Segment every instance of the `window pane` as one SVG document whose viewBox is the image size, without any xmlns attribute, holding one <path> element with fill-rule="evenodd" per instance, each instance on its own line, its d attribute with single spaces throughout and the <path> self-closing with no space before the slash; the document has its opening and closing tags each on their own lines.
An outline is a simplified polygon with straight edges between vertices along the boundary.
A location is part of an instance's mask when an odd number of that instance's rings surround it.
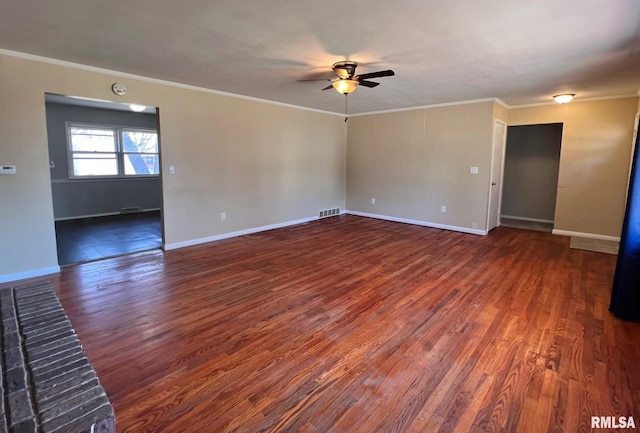
<svg viewBox="0 0 640 433">
<path fill-rule="evenodd" d="M 88 128 L 76 127 L 70 127 L 70 135 L 72 151 L 99 152 L 112 152 L 116 151 L 115 131 L 107 129 Z"/>
<path fill-rule="evenodd" d="M 136 152 L 143 153 L 158 153 L 158 144 L 157 133 L 153 131 L 122 130 L 123 151 L 132 153 Z"/>
<path fill-rule="evenodd" d="M 116 154 L 74 154 L 73 159 L 73 170 L 74 176 L 109 176 L 118 175 L 118 170 Z"/>
<path fill-rule="evenodd" d="M 124 167 L 125 175 L 155 175 L 159 174 L 159 159 L 157 154 L 149 154 L 129 153 L 124 155 Z"/>
</svg>

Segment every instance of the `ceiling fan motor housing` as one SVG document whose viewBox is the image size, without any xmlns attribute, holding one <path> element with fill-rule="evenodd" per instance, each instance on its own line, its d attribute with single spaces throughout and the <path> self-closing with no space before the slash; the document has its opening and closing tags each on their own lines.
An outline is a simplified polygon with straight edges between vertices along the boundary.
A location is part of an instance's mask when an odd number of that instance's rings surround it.
<svg viewBox="0 0 640 433">
<path fill-rule="evenodd" d="M 335 63 L 334 63 L 332 68 L 337 75 L 342 79 L 347 79 L 351 78 L 355 75 L 355 71 L 358 64 L 352 61 L 340 61 Z"/>
</svg>

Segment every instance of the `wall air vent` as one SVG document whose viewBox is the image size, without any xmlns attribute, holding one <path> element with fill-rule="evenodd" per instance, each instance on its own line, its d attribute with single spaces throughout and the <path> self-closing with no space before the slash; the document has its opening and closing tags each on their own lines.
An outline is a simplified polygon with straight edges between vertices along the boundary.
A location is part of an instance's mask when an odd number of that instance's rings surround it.
<svg viewBox="0 0 640 433">
<path fill-rule="evenodd" d="M 319 213 L 319 218 L 324 218 L 339 215 L 340 213 L 340 208 L 332 208 L 334 209 L 321 210 Z"/>
<path fill-rule="evenodd" d="M 142 208 L 138 206 L 139 207 L 129 207 L 121 208 L 120 211 L 121 214 L 128 214 L 142 212 Z"/>
</svg>

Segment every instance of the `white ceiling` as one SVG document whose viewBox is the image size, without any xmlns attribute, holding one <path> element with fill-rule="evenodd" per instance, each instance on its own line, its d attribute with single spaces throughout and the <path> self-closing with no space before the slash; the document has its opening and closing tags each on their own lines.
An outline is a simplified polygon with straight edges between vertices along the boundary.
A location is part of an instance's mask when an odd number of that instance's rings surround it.
<svg viewBox="0 0 640 433">
<path fill-rule="evenodd" d="M 377 79 L 382 85 L 372 89 L 361 87 L 348 97 L 350 114 L 496 97 L 510 106 L 549 102 L 552 95 L 563 92 L 578 93 L 577 99 L 636 94 L 640 88 L 640 0 L 486 0 L 482 1 L 376 0 L 363 1 L 239 0 L 109 0 L 0 0 L 0 48 L 279 102 L 340 113 L 344 110 L 344 97 L 333 90 L 319 91 L 329 83 L 297 81 L 314 76 L 332 77 L 330 67 L 335 61 L 347 59 L 360 62 L 359 73 L 393 68 L 397 76 Z"/>
</svg>

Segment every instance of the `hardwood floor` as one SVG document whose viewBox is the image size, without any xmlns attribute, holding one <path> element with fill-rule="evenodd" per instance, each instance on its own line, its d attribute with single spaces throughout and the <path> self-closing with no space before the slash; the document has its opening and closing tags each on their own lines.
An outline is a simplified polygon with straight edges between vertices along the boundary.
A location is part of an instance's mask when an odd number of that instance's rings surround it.
<svg viewBox="0 0 640 433">
<path fill-rule="evenodd" d="M 120 255 L 160 248 L 162 243 L 161 218 L 160 211 L 150 211 L 146 212 L 57 221 L 56 222 L 56 239 L 59 265 L 65 266 L 112 257 Z"/>
<path fill-rule="evenodd" d="M 352 216 L 342 216 L 164 253 L 155 251 L 66 268 L 51 280 L 114 406 L 119 433 L 310 432 L 589 432 L 591 416 L 633 416 L 637 425 L 640 421 L 640 324 L 620 321 L 607 312 L 615 256 L 570 249 L 568 237 L 500 227 L 484 237 Z"/>
</svg>

